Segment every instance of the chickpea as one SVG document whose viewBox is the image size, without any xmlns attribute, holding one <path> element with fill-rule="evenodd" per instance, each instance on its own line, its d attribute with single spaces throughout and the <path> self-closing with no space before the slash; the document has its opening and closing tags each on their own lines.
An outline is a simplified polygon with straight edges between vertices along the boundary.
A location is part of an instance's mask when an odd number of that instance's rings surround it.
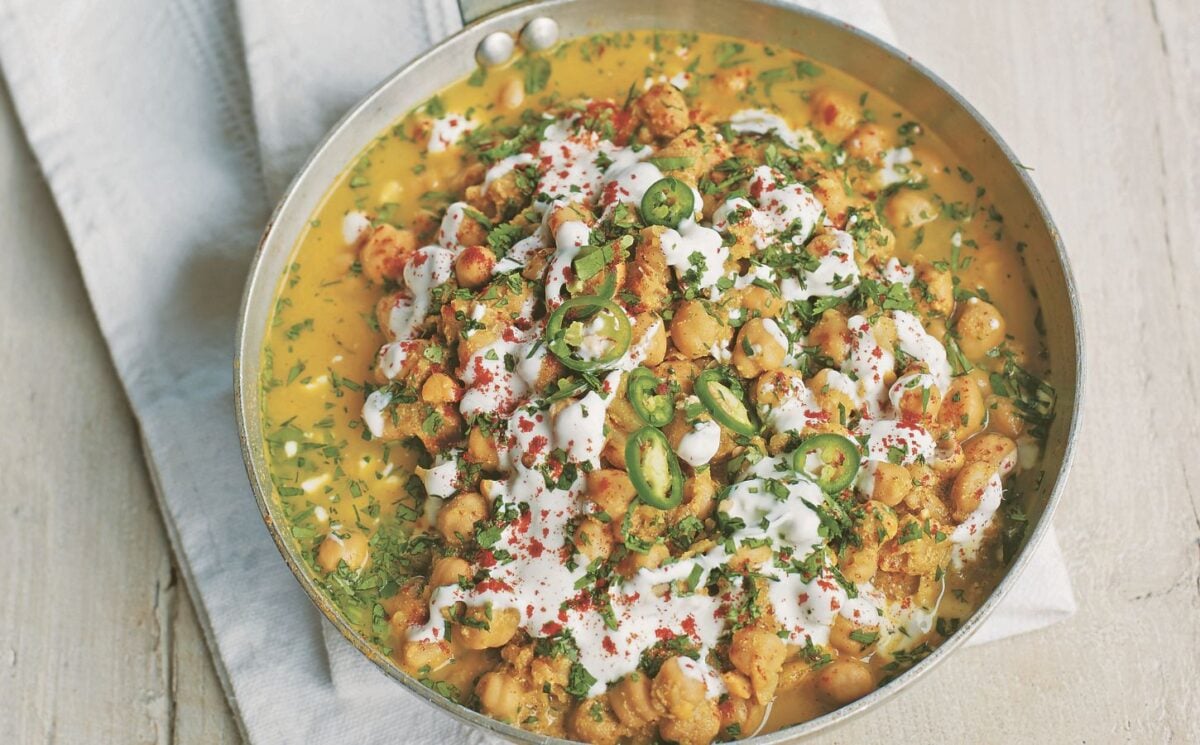
<svg viewBox="0 0 1200 745">
<path fill-rule="evenodd" d="M 746 627 L 734 632 L 729 651 L 730 660 L 735 668 L 744 673 L 750 678 L 756 702 L 764 705 L 772 701 L 779 679 L 779 673 L 786 655 L 785 643 L 776 635 L 768 631 Z"/>
<path fill-rule="evenodd" d="M 513 671 L 529 670 L 532 673 L 531 667 L 536 655 L 536 650 L 534 646 L 526 644 L 519 643 L 507 645 L 500 650 L 499 655 L 500 659 L 509 665 Z"/>
<path fill-rule="evenodd" d="M 670 295 L 668 283 L 670 271 L 660 239 L 666 229 L 660 226 L 649 226 L 642 230 L 627 274 L 626 285 L 629 291 L 638 298 L 639 307 L 646 310 L 659 311 L 667 306 Z"/>
<path fill-rule="evenodd" d="M 484 286 L 490 279 L 497 260 L 495 254 L 489 247 L 477 245 L 465 248 L 456 258 L 454 264 L 457 281 L 461 287 L 472 289 L 478 289 Z"/>
<path fill-rule="evenodd" d="M 1025 421 L 1010 398 L 997 395 L 986 396 L 986 406 L 988 413 L 989 428 L 1000 434 L 1013 438 L 1017 437 L 1023 433 L 1025 425 Z"/>
<path fill-rule="evenodd" d="M 451 377 L 443 373 L 432 373 L 426 380 L 421 389 L 421 399 L 428 403 L 450 403 L 458 401 L 462 396 L 461 387 Z"/>
<path fill-rule="evenodd" d="M 629 505 L 636 496 L 636 489 L 626 472 L 616 469 L 594 469 L 586 474 L 587 497 L 603 512 L 615 521 L 619 521 L 624 515 Z"/>
<path fill-rule="evenodd" d="M 811 184 L 811 190 L 824 207 L 827 216 L 834 226 L 840 229 L 845 227 L 852 201 L 841 178 L 825 171 L 816 177 Z"/>
<path fill-rule="evenodd" d="M 652 695 L 651 682 L 649 677 L 639 672 L 635 672 L 626 676 L 609 689 L 608 696 L 609 702 L 617 718 L 622 724 L 631 729 L 637 729 L 658 719 L 660 715 L 660 711 Z"/>
<path fill-rule="evenodd" d="M 956 443 L 952 443 L 948 448 L 944 446 L 939 449 L 935 457 L 928 465 L 937 476 L 939 483 L 954 478 L 966 463 L 963 447 Z"/>
<path fill-rule="evenodd" d="M 642 569 L 652 569 L 661 566 L 670 556 L 670 551 L 664 543 L 653 543 L 645 553 L 640 553 L 632 551 L 625 556 L 617 566 L 618 573 L 625 577 L 631 577 L 638 571 Z M 618 530 L 619 526 L 614 525 L 614 530 Z"/>
<path fill-rule="evenodd" d="M 482 712 L 500 721 L 515 722 L 522 698 L 522 688 L 519 681 L 513 676 L 506 673 L 493 671 L 483 675 L 477 684 L 475 690 L 479 700 Z"/>
<path fill-rule="evenodd" d="M 707 745 L 715 739 L 721 729 L 721 721 L 715 702 L 707 700 L 697 707 L 693 715 L 688 718 L 667 718 L 660 721 L 659 733 L 664 740 L 682 745 Z"/>
<path fill-rule="evenodd" d="M 645 424 L 631 404 L 628 399 L 628 376 L 623 376 L 613 397 L 610 398 L 607 415 L 607 422 L 609 430 L 615 430 L 625 433 L 631 433 L 641 428 Z"/>
<path fill-rule="evenodd" d="M 379 299 L 375 306 L 375 316 L 377 325 L 388 341 L 396 341 L 396 334 L 392 327 L 391 315 L 395 309 L 411 307 L 411 300 L 404 292 L 387 293 Z M 377 368 L 376 372 L 377 380 L 381 383 L 386 384 L 386 376 Z M 402 368 L 401 374 L 409 365 L 407 359 Z"/>
<path fill-rule="evenodd" d="M 987 432 L 972 438 L 963 445 L 963 451 L 966 462 L 985 462 L 996 468 L 1002 475 L 1006 475 L 1015 466 L 1017 454 L 1017 447 L 1015 442 L 1007 436 L 995 433 Z"/>
<path fill-rule="evenodd" d="M 891 507 L 900 503 L 912 488 L 912 481 L 908 471 L 902 466 L 882 461 L 872 463 L 873 474 L 870 483 L 871 487 L 869 497 Z"/>
<path fill-rule="evenodd" d="M 552 207 L 547 223 L 550 235 L 554 236 L 563 224 L 574 221 L 590 225 L 595 221 L 591 211 L 587 206 L 579 202 L 570 202 L 563 204 L 558 204 Z"/>
<path fill-rule="evenodd" d="M 445 504 L 438 513 L 436 521 L 439 532 L 450 545 L 459 545 L 473 537 L 476 524 L 489 516 L 489 506 L 487 501 L 481 494 L 474 492 L 467 492 L 458 495 Z"/>
<path fill-rule="evenodd" d="M 753 71 L 749 67 L 739 66 L 729 69 L 725 69 L 716 73 L 713 79 L 714 89 L 723 96 L 735 96 L 745 91 L 753 75 Z"/>
<path fill-rule="evenodd" d="M 904 500 L 904 505 L 909 508 L 912 512 L 925 514 L 940 521 L 949 516 L 948 510 L 940 497 L 942 489 L 942 479 L 929 465 L 914 463 L 906 467 L 912 480 L 912 488 Z"/>
<path fill-rule="evenodd" d="M 997 470 L 995 466 L 982 460 L 967 464 L 960 472 L 954 482 L 950 493 L 951 501 L 954 510 L 953 514 L 956 521 L 961 522 L 980 506 L 984 494 Z"/>
<path fill-rule="evenodd" d="M 417 250 L 419 243 L 417 235 L 412 230 L 400 230 L 386 223 L 362 234 L 359 258 L 364 277 L 376 284 L 381 284 L 386 280 L 399 280 L 402 276 L 405 263 L 411 254 Z"/>
<path fill-rule="evenodd" d="M 671 321 L 670 328 L 670 336 L 676 348 L 685 356 L 692 359 L 709 355 L 714 344 L 728 336 L 728 329 L 722 326 L 721 322 L 710 313 L 703 302 L 696 300 L 686 300 L 679 304 Z"/>
<path fill-rule="evenodd" d="M 661 318 L 657 314 L 648 312 L 636 315 L 633 320 L 632 329 L 632 335 L 633 343 L 646 350 L 642 363 L 648 367 L 652 367 L 663 362 L 667 349 L 667 338 L 666 327 Z"/>
<path fill-rule="evenodd" d="M 783 366 L 788 349 L 787 338 L 773 319 L 754 318 L 742 326 L 737 336 L 732 355 L 732 361 L 742 378 L 754 378 L 763 373 L 779 369 Z"/>
<path fill-rule="evenodd" d="M 336 570 L 343 561 L 351 571 L 357 571 L 365 565 L 369 556 L 369 550 L 368 539 L 363 533 L 353 530 L 342 536 L 333 531 L 326 535 L 318 548 L 317 561 L 322 570 L 328 573 Z"/>
<path fill-rule="evenodd" d="M 602 452 L 602 458 L 615 468 L 620 469 L 627 469 L 627 464 L 625 458 L 625 451 L 629 434 L 618 429 L 614 428 L 608 433 L 608 437 Z"/>
<path fill-rule="evenodd" d="M 464 213 L 453 238 L 458 245 L 465 246 L 482 246 L 486 241 L 490 229 L 481 221 L 483 215 L 475 215 L 467 212 Z"/>
<path fill-rule="evenodd" d="M 672 138 L 680 134 L 689 124 L 689 115 L 687 103 L 681 92 L 671 84 L 660 83 L 653 86 L 638 98 L 634 106 L 634 113 L 647 127 L 652 135 L 657 138 Z"/>
<path fill-rule="evenodd" d="M 437 587 L 456 584 L 461 579 L 471 577 L 470 565 L 462 558 L 450 556 L 440 558 L 434 562 L 430 575 L 430 587 Z"/>
<path fill-rule="evenodd" d="M 589 561 L 599 558 L 605 559 L 611 554 L 613 547 L 613 538 L 607 526 L 596 518 L 588 516 L 581 521 L 576 529 L 573 540 L 576 547 Z"/>
<path fill-rule="evenodd" d="M 680 657 L 672 657 L 663 663 L 652 685 L 652 694 L 659 707 L 670 717 L 680 719 L 689 719 L 706 700 L 706 687 L 704 681 L 691 676 L 683 669 Z"/>
<path fill-rule="evenodd" d="M 915 276 L 912 293 L 919 310 L 926 315 L 949 316 L 954 310 L 953 279 L 951 271 L 940 269 L 922 258 L 914 262 Z"/>
<path fill-rule="evenodd" d="M 428 208 L 424 208 L 417 211 L 413 216 L 409 224 L 409 229 L 414 233 L 421 238 L 417 245 L 427 239 L 432 239 L 434 234 L 440 226 L 442 216 Z"/>
<path fill-rule="evenodd" d="M 922 192 L 911 189 L 900 189 L 891 196 L 884 208 L 884 214 L 891 225 L 896 228 L 910 228 L 915 229 L 935 220 L 938 216 L 937 208 L 933 204 Z"/>
<path fill-rule="evenodd" d="M 960 377 L 953 380 L 947 392 L 939 411 L 938 420 L 942 433 L 942 438 L 957 443 L 961 443 L 982 430 L 986 422 L 987 412 L 981 392 L 968 378 Z"/>
<path fill-rule="evenodd" d="M 477 650 L 490 649 L 505 646 L 515 635 L 520 625 L 520 612 L 515 608 L 489 609 L 489 606 L 467 608 L 465 617 L 481 625 L 480 626 L 464 624 L 455 629 L 456 638 L 468 649 Z M 486 628 L 480 627 L 486 624 Z"/>
<path fill-rule="evenodd" d="M 823 88 L 814 91 L 809 100 L 811 108 L 813 124 L 829 141 L 840 142 L 855 128 L 861 114 L 857 99 L 847 92 L 835 89 Z"/>
<path fill-rule="evenodd" d="M 495 442 L 492 437 L 485 434 L 480 427 L 476 426 L 469 431 L 466 451 L 464 456 L 466 460 L 480 465 L 486 470 L 494 471 L 499 469 L 499 457 Z"/>
<path fill-rule="evenodd" d="M 717 708 L 721 729 L 727 731 L 736 725 L 739 732 L 746 733 L 755 732 L 765 713 L 765 707 L 747 698 L 739 698 L 731 696 L 719 704 Z M 806 668 L 808 663 L 804 663 Z"/>
<path fill-rule="evenodd" d="M 879 553 L 878 547 L 874 545 L 864 545 L 860 547 L 849 549 L 846 561 L 840 567 L 843 574 L 849 581 L 857 583 L 869 582 L 873 579 L 878 569 Z"/>
<path fill-rule="evenodd" d="M 894 537 L 898 531 L 899 519 L 895 511 L 889 506 L 883 503 L 872 500 L 867 502 L 864 506 L 867 517 L 861 524 L 861 530 L 865 532 L 862 536 L 864 544 L 880 543 Z"/>
<path fill-rule="evenodd" d="M 851 158 L 870 161 L 877 164 L 881 161 L 882 155 L 888 148 L 889 135 L 883 128 L 874 123 L 865 123 L 854 130 L 842 143 L 842 147 Z"/>
<path fill-rule="evenodd" d="M 722 679 L 730 696 L 739 699 L 748 699 L 752 694 L 752 690 L 749 678 L 745 675 L 737 671 L 728 671 L 721 674 Z"/>
<path fill-rule="evenodd" d="M 842 366 L 848 357 L 850 349 L 850 336 L 847 318 L 839 311 L 835 309 L 827 309 L 812 328 L 808 336 L 809 343 L 818 347 L 820 354 L 832 361 L 835 367 Z"/>
<path fill-rule="evenodd" d="M 976 367 L 965 373 L 963 377 L 970 379 L 979 389 L 982 395 L 986 397 L 992 394 L 992 390 L 989 372 L 981 367 Z"/>
<path fill-rule="evenodd" d="M 944 591 L 944 585 L 942 581 L 935 579 L 933 574 L 926 573 L 920 577 L 918 588 L 913 595 L 913 599 L 916 606 L 921 607 L 935 607 L 940 597 Z"/>
<path fill-rule="evenodd" d="M 603 696 L 584 700 L 574 707 L 567 719 L 567 733 L 576 740 L 597 745 L 616 745 L 619 741 L 621 730 L 615 714 L 609 705 L 607 697 Z"/>
<path fill-rule="evenodd" d="M 854 659 L 838 659 L 820 670 L 817 675 L 817 687 L 820 692 L 837 704 L 844 705 L 862 697 L 874 690 L 875 684 L 868 666 L 864 663 Z"/>
<path fill-rule="evenodd" d="M 772 559 L 772 551 L 770 545 L 762 545 L 758 546 L 740 546 L 728 560 L 728 564 L 734 571 L 744 572 L 762 565 Z"/>
<path fill-rule="evenodd" d="M 408 671 L 415 671 L 424 668 L 433 669 L 439 667 L 452 657 L 452 651 L 449 643 L 443 640 L 432 641 L 426 640 L 408 640 L 403 643 L 400 655 L 402 664 Z"/>
<path fill-rule="evenodd" d="M 880 315 L 870 322 L 871 332 L 879 346 L 888 351 L 893 352 L 896 346 L 897 334 L 895 323 L 893 318 L 884 315 Z M 895 378 L 895 374 L 890 372 L 884 377 L 890 377 L 893 381 Z"/>
<path fill-rule="evenodd" d="M 731 302 L 725 306 L 725 310 L 730 311 L 737 310 L 745 312 L 752 316 L 756 315 L 765 318 L 775 318 L 779 316 L 785 306 L 785 302 L 778 294 L 758 285 L 752 285 L 738 290 L 734 290 L 730 292 Z"/>
<path fill-rule="evenodd" d="M 918 423 L 927 426 L 936 420 L 941 404 L 941 393 L 939 388 L 931 384 L 927 386 L 918 384 L 903 389 L 896 406 L 899 417 L 903 422 Z M 920 383 L 919 378 L 916 382 Z"/>
<path fill-rule="evenodd" d="M 858 219 L 856 234 L 858 238 L 858 250 L 866 253 L 865 258 L 879 266 L 883 266 L 895 252 L 897 245 L 895 237 L 892 231 L 883 225 L 883 221 L 878 219 L 873 209 L 868 207 L 857 210 Z"/>
<path fill-rule="evenodd" d="M 843 426 L 847 423 L 850 416 L 857 408 L 849 395 L 837 384 L 830 381 L 836 372 L 828 368 L 823 368 L 807 382 L 807 386 L 812 393 L 814 399 L 822 412 L 828 415 L 830 422 Z"/>
<path fill-rule="evenodd" d="M 959 315 L 955 325 L 960 348 L 969 359 L 976 360 L 982 359 L 988 352 L 1004 341 L 1006 330 L 1006 324 L 1002 315 L 995 306 L 976 297 L 972 297 L 966 301 Z"/>
<path fill-rule="evenodd" d="M 389 617 L 389 622 L 398 639 L 402 639 L 404 634 L 411 625 L 427 623 L 429 616 L 429 604 L 424 595 L 424 582 L 419 578 L 407 582 L 401 586 L 395 594 L 385 598 L 381 597 L 380 604 Z"/>
<path fill-rule="evenodd" d="M 480 186 L 485 179 L 488 168 L 482 163 L 476 162 L 457 172 L 451 177 L 449 188 L 450 192 L 465 192 L 465 190 L 473 186 Z M 484 227 L 485 232 L 488 228 Z M 398 182 L 392 182 L 398 184 Z"/>
<path fill-rule="evenodd" d="M 795 393 L 804 389 L 804 380 L 797 371 L 787 368 L 783 368 L 770 373 L 762 374 L 755 382 L 752 391 L 752 400 L 760 411 L 776 406 Z"/>
<path fill-rule="evenodd" d="M 693 394 L 695 378 L 702 372 L 703 368 L 699 362 L 688 359 L 669 359 L 653 368 L 653 372 L 666 383 L 676 383 L 684 396 Z"/>
<path fill-rule="evenodd" d="M 712 515 L 715 504 L 716 487 L 708 467 L 696 471 L 695 475 L 685 481 L 683 494 L 684 502 L 683 507 L 691 514 L 702 520 Z"/>
<path fill-rule="evenodd" d="M 497 96 L 497 104 L 501 110 L 514 111 L 520 108 L 523 102 L 525 97 L 523 80 L 519 78 L 512 78 L 503 84 Z"/>
<path fill-rule="evenodd" d="M 852 638 L 851 634 L 859 631 L 870 634 L 878 631 L 878 625 L 866 625 L 860 624 L 839 614 L 835 619 L 830 632 L 830 646 L 842 654 L 857 657 L 861 656 L 875 645 L 874 641 L 864 644 Z"/>
<path fill-rule="evenodd" d="M 568 686 L 572 662 L 565 656 L 547 657 L 543 656 L 533 657 L 535 650 L 529 647 L 521 648 L 528 650 L 531 658 L 527 664 L 530 671 L 530 689 L 535 690 L 560 689 Z M 510 644 L 502 650 L 502 657 L 504 652 L 515 646 Z M 523 666 L 518 664 L 518 669 Z"/>
</svg>

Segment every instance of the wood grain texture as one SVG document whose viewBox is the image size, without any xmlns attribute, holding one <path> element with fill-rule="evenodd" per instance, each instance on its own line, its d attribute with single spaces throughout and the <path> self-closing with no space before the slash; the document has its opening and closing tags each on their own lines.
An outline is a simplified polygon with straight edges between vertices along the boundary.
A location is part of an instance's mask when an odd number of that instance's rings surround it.
<svg viewBox="0 0 1200 745">
<path fill-rule="evenodd" d="M 169 743 L 169 624 L 162 614 L 162 591 L 170 583 L 171 565 L 162 528 L 137 451 L 136 431 L 93 317 L 58 215 L 16 128 L 7 98 L 0 113 L 0 225 L 4 226 L 0 266 L 0 380 L 4 380 L 3 409 L 7 422 L 0 472 L 3 476 L 0 511 L 4 518 L 7 559 L 0 570 L 0 687 L 5 713 L 0 719 L 0 741 L 17 743 L 111 741 Z"/>
<path fill-rule="evenodd" d="M 1079 284 L 1088 342 L 1086 412 L 1076 464 L 1057 522 L 1081 609 L 1074 619 L 1046 630 L 958 652 L 904 695 L 814 742 L 1199 742 L 1200 732 L 1200 425 L 1196 417 L 1200 366 L 1200 33 L 1200 2 L 1179 0 L 971 3 L 940 0 L 889 7 L 903 46 L 959 90 L 991 121 L 1032 172 L 1063 233 Z M 0 695 L 6 703 L 0 742 L 224 743 L 238 740 L 186 595 L 178 586 L 138 450 L 134 424 L 95 328 L 64 234 L 5 103 L 0 108 L 0 215 L 5 245 L 0 254 L 0 396 L 10 423 L 0 456 L 9 558 L 0 573 Z"/>
<path fill-rule="evenodd" d="M 0 525 L 4 526 L 6 560 L 0 566 L 0 738 L 2 743 L 218 743 L 236 741 L 236 732 L 185 591 L 176 585 L 170 551 L 142 460 L 136 426 L 98 331 L 62 223 L 17 127 L 8 96 L 0 90 L 0 394 L 7 425 L 0 450 Z"/>
</svg>

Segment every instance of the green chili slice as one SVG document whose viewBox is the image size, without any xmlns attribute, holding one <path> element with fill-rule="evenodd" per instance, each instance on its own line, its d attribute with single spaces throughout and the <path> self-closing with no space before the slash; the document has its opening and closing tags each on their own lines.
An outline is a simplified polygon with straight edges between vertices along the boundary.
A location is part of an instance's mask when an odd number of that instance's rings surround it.
<svg viewBox="0 0 1200 745">
<path fill-rule="evenodd" d="M 847 437 L 835 434 L 819 434 L 804 440 L 793 454 L 793 468 L 812 477 L 817 485 L 824 491 L 831 494 L 841 492 L 853 482 L 860 466 L 860 455 L 857 445 Z"/>
<path fill-rule="evenodd" d="M 757 433 L 757 428 L 751 418 L 749 410 L 743 401 L 739 391 L 735 392 L 728 383 L 728 379 L 719 369 L 709 369 L 701 373 L 695 380 L 695 391 L 703 404 L 717 422 L 736 433 L 745 436 L 751 436 Z"/>
<path fill-rule="evenodd" d="M 655 427 L 663 427 L 671 421 L 674 415 L 673 398 L 664 383 L 647 368 L 639 367 L 632 371 L 627 386 L 627 397 L 633 409 L 645 423 Z"/>
<path fill-rule="evenodd" d="M 693 191 L 687 183 L 672 177 L 666 177 L 655 182 L 648 188 L 642 199 L 640 207 L 642 218 L 647 224 L 676 228 L 684 220 L 694 215 L 695 201 Z"/>
<path fill-rule="evenodd" d="M 608 366 L 620 359 L 629 347 L 632 333 L 629 319 L 625 312 L 610 300 L 595 296 L 584 296 L 566 300 L 552 313 L 547 321 L 545 335 L 547 346 L 566 367 L 578 371 L 590 371 Z"/>
<path fill-rule="evenodd" d="M 650 506 L 665 510 L 678 506 L 682 499 L 682 475 L 678 461 L 664 434 L 656 428 L 648 426 L 633 433 L 628 439 L 625 451 L 627 471 L 641 501 Z"/>
</svg>

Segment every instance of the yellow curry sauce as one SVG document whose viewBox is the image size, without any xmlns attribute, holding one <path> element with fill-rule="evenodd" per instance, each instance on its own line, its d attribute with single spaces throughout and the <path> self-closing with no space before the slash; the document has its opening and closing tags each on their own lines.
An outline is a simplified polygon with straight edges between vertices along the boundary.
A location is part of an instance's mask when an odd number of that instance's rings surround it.
<svg viewBox="0 0 1200 745">
<path fill-rule="evenodd" d="M 264 357 L 265 430 L 272 478 L 291 538 L 332 601 L 371 643 L 440 694 L 533 731 L 594 742 L 735 739 L 811 719 L 865 694 L 926 656 L 985 600 L 1025 527 L 1014 474 L 1033 471 L 1053 406 L 1038 310 L 1020 255 L 986 189 L 938 138 L 882 94 L 790 51 L 715 36 L 644 32 L 580 39 L 457 82 L 380 134 L 332 187 L 302 236 L 280 288 Z M 537 583 L 567 591 L 552 600 L 538 594 Z"/>
</svg>

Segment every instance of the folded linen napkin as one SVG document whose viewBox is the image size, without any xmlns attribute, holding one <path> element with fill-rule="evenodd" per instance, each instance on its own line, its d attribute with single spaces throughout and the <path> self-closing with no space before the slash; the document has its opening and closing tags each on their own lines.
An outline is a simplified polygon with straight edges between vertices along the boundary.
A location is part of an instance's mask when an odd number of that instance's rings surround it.
<svg viewBox="0 0 1200 745">
<path fill-rule="evenodd" d="M 142 430 L 145 453 L 179 567 L 197 609 L 217 670 L 246 739 L 254 743 L 349 742 L 484 742 L 485 738 L 409 695 L 373 667 L 321 619 L 282 563 L 260 520 L 242 468 L 233 415 L 230 366 L 237 308 L 250 257 L 271 206 L 310 148 L 341 113 L 389 72 L 462 25 L 454 0 L 364 0 L 334 9 L 326 3 L 269 0 L 115 0 L 102 4 L 52 4 L 29 0 L 0 0 L 0 63 L 27 134 L 72 238 L 93 307 Z M 972 642 L 1017 634 L 1063 619 L 1075 610 L 1059 547 L 1050 535 L 1027 574 Z M 890 40 L 891 33 L 879 1 L 808 3 Z"/>
</svg>

